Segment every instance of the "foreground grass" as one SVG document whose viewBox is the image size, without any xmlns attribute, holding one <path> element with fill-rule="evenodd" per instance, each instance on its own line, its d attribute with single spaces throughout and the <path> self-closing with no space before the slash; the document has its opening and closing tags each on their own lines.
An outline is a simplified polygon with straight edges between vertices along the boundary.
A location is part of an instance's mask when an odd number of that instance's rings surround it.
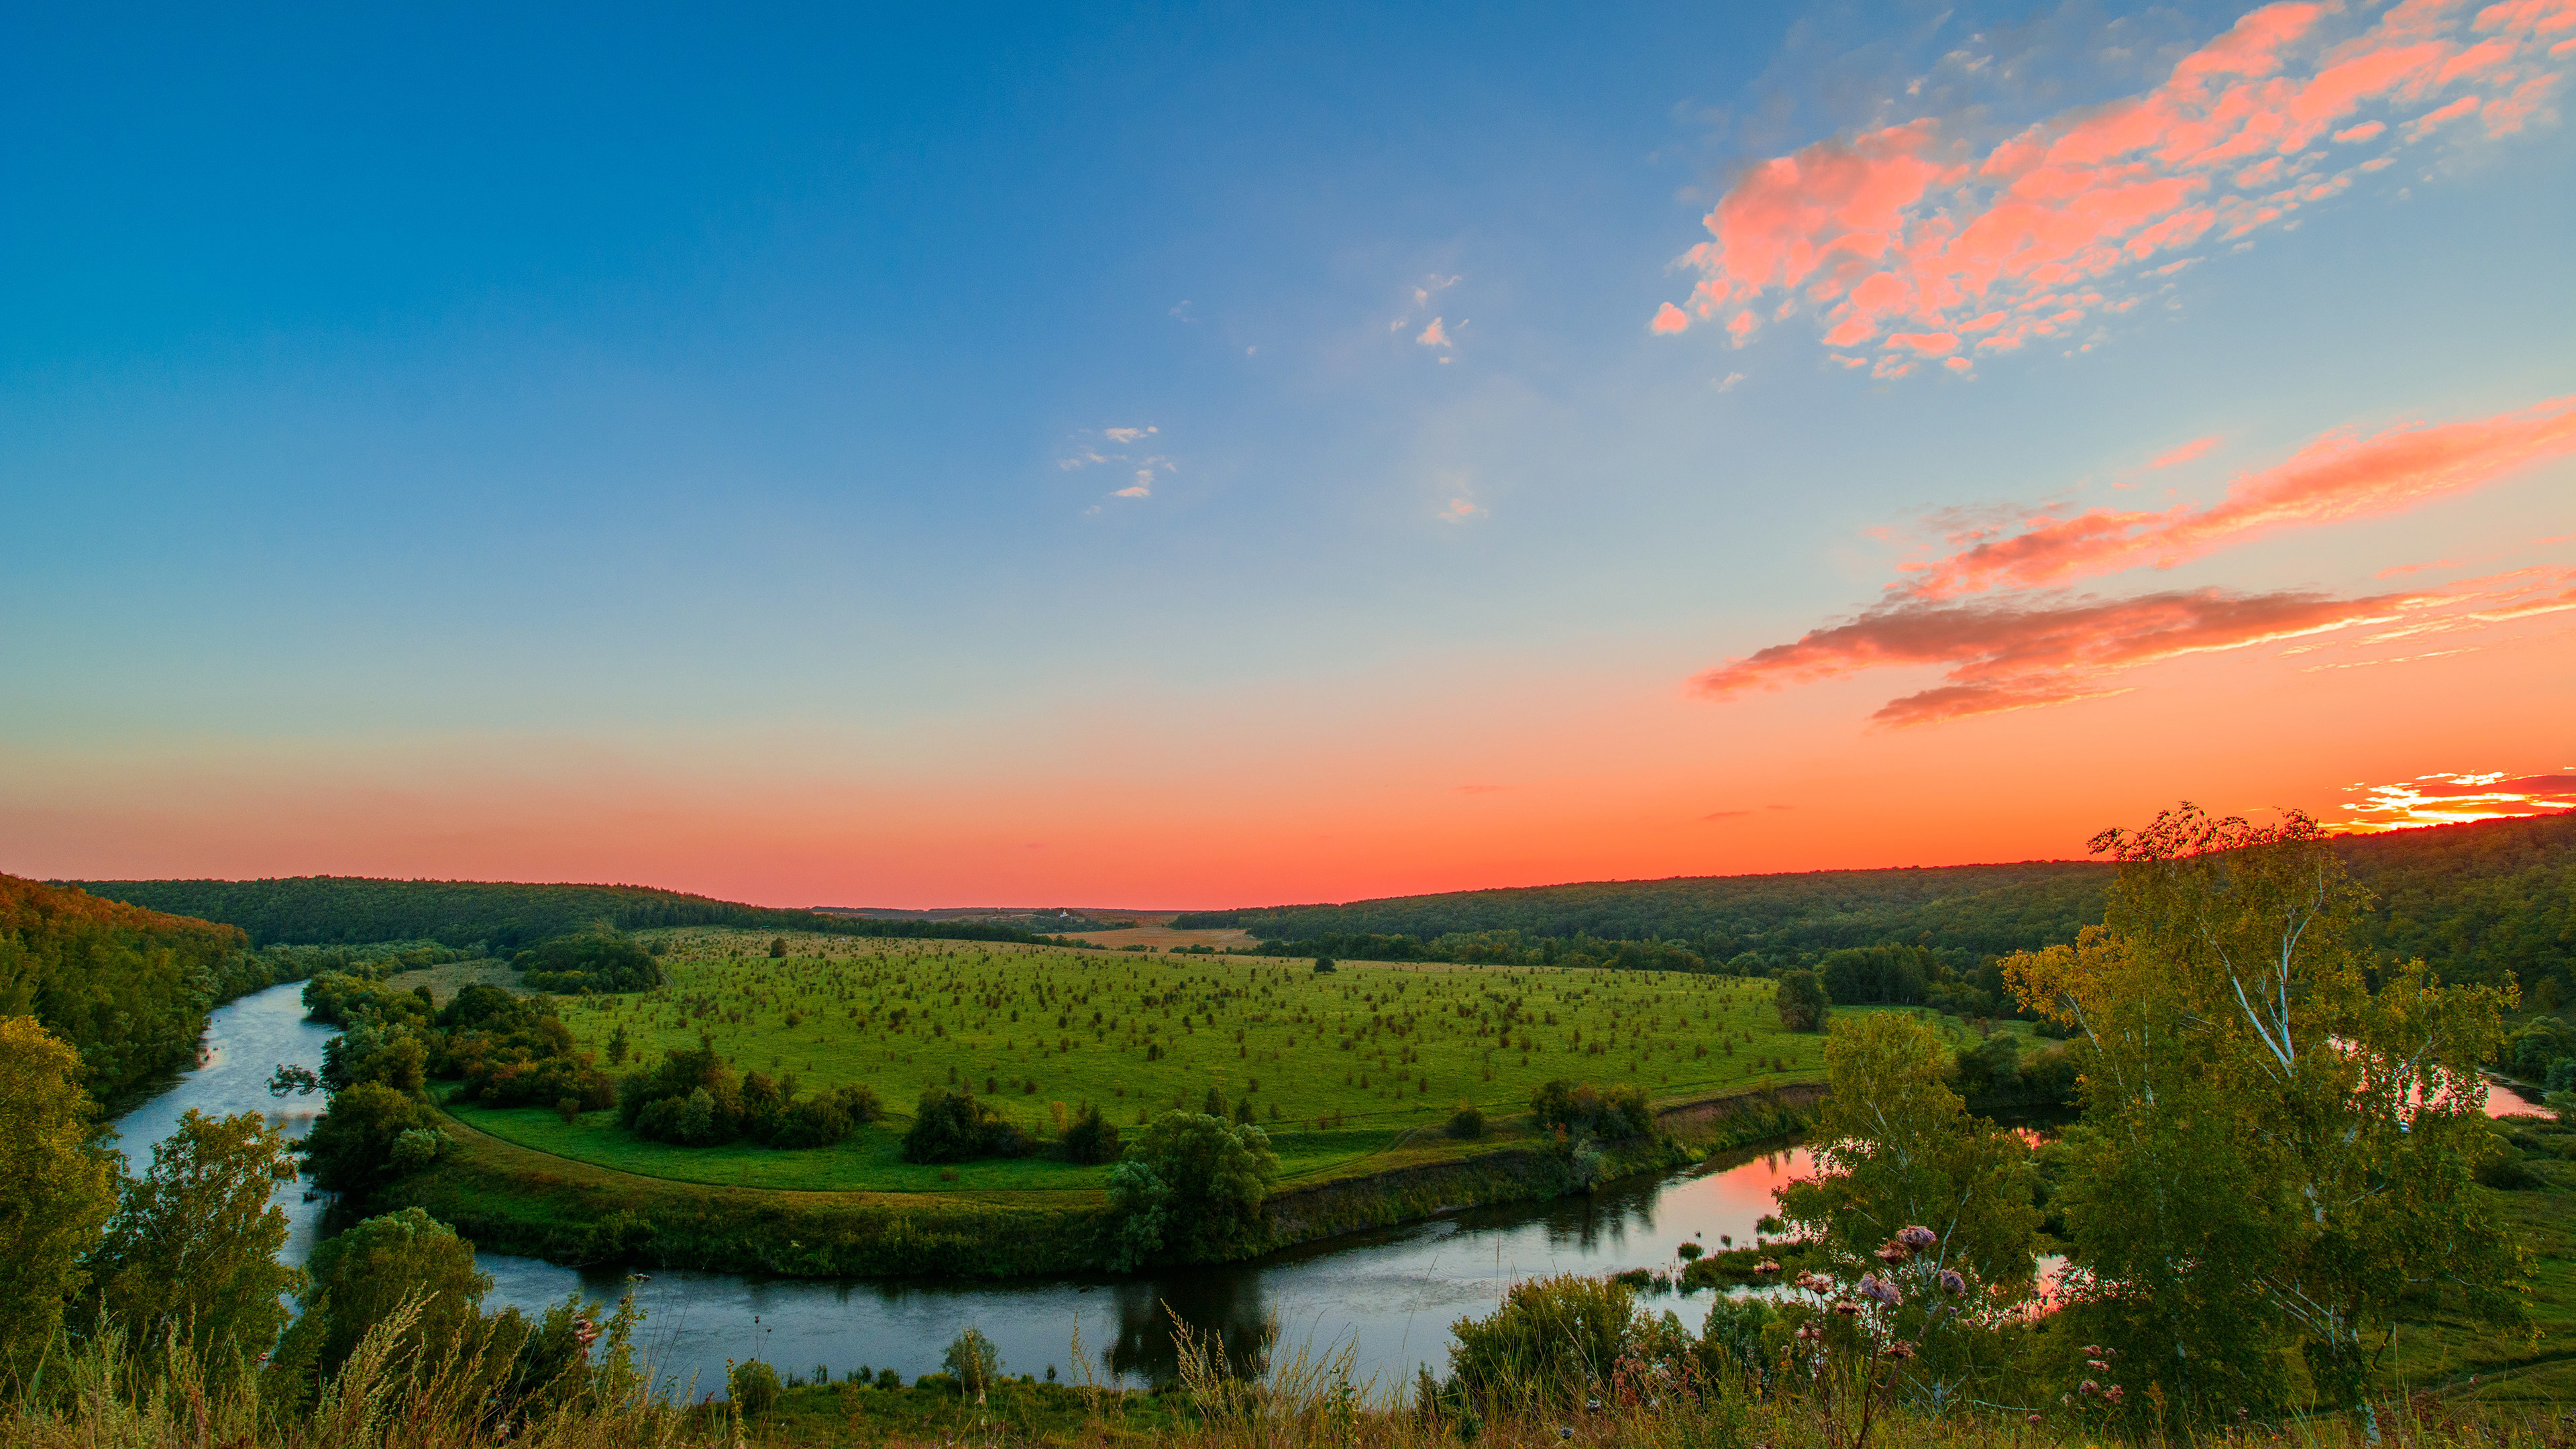
<svg viewBox="0 0 2576 1449">
<path fill-rule="evenodd" d="M 1057 1111 L 1092 1100 L 1128 1125 L 1175 1106 L 1198 1108 L 1212 1087 L 1229 1102 L 1247 1099 L 1281 1155 L 1285 1184 L 1310 1183 L 1481 1150 L 1448 1142 L 1440 1128 L 1458 1100 L 1476 1103 L 1498 1122 L 1506 1146 L 1534 1088 L 1552 1078 L 1638 1086 L 1660 1102 L 1701 1100 L 1821 1079 L 1822 1036 L 1781 1031 L 1766 983 L 1729 978 L 1512 967 L 1351 963 L 1322 976 L 1305 961 L 1152 955 L 996 944 L 791 938 L 785 959 L 768 958 L 768 934 L 696 928 L 663 932 L 670 985 L 648 994 L 567 1001 L 565 1019 L 604 1063 L 621 1030 L 633 1063 L 709 1035 L 738 1069 L 795 1074 L 806 1089 L 862 1082 L 880 1093 L 892 1117 L 835 1148 L 782 1154 L 750 1145 L 689 1149 L 636 1140 L 602 1112 L 567 1122 L 543 1108 L 458 1112 L 477 1130 L 540 1152 L 648 1177 L 718 1186 L 807 1191 L 1096 1191 L 1104 1172 L 1039 1157 L 937 1168 L 902 1163 L 896 1146 L 910 1107 L 927 1086 L 969 1086 L 1040 1137 L 1053 1136 Z"/>
</svg>

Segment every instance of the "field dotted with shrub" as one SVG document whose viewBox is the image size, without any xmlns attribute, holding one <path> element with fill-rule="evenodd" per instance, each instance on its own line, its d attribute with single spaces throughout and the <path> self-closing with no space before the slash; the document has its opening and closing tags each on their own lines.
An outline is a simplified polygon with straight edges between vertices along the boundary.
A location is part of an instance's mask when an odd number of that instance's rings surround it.
<svg viewBox="0 0 2576 1449">
<path fill-rule="evenodd" d="M 1823 1037 L 1780 1030 L 1768 982 L 1720 976 L 1465 965 L 1343 963 L 1323 974 L 1308 960 L 1121 952 L 962 942 L 853 940 L 700 928 L 652 932 L 668 982 L 652 992 L 564 999 L 561 1010 L 582 1048 L 616 1072 L 708 1038 L 737 1070 L 792 1075 L 807 1093 L 860 1083 L 877 1092 L 889 1115 L 836 1146 L 785 1152 L 744 1141 L 702 1148 L 645 1141 L 619 1126 L 615 1112 L 456 1109 L 460 1121 L 520 1147 L 630 1173 L 713 1186 L 823 1191 L 963 1193 L 1097 1190 L 1107 1171 L 1046 1154 L 946 1165 L 904 1163 L 898 1147 L 912 1107 L 926 1088 L 970 1089 L 1044 1145 L 1083 1102 L 1096 1103 L 1123 1129 L 1178 1106 L 1198 1111 L 1214 1095 L 1264 1126 L 1282 1160 L 1282 1187 L 1528 1142 L 1531 1093 L 1551 1078 L 1637 1088 L 1658 1104 L 1697 1101 L 1821 1079 Z M 1484 1142 L 1456 1142 L 1443 1129 L 1461 1101 L 1480 1107 L 1494 1128 Z M 624 1062 L 609 1061 L 622 1033 Z"/>
</svg>

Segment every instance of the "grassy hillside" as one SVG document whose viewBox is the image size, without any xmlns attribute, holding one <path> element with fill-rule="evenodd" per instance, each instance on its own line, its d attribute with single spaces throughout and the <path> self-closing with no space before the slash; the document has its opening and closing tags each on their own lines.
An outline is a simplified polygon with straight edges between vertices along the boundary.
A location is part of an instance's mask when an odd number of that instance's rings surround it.
<svg viewBox="0 0 2576 1449">
<path fill-rule="evenodd" d="M 1289 1180 L 1328 1175 L 1408 1141 L 1436 1144 L 1456 1101 L 1470 1100 L 1497 1118 L 1527 1114 L 1532 1089 L 1552 1078 L 1638 1086 L 1656 1100 L 1703 1098 L 1820 1076 L 1822 1037 L 1779 1030 L 1768 983 L 1707 976 L 1438 965 L 1352 965 L 1318 976 L 1307 962 L 1075 951 L 1049 947 L 903 944 L 797 937 L 786 959 L 769 959 L 763 934 L 693 929 L 667 933 L 666 987 L 648 994 L 566 1000 L 562 1011 L 582 1048 L 600 1054 L 622 1029 L 635 1060 L 696 1043 L 704 1031 L 739 1069 L 795 1074 L 807 1090 L 864 1082 L 897 1114 L 907 1114 L 926 1086 L 967 1086 L 1041 1137 L 1055 1136 L 1054 1104 L 1100 1103 L 1122 1127 L 1177 1105 L 1199 1107 L 1213 1086 L 1230 1106 L 1244 1100 L 1275 1138 Z M 869 1129 L 838 1147 L 783 1153 L 755 1146 L 687 1147 L 640 1141 L 602 1111 L 566 1121 L 549 1110 L 463 1110 L 462 1120 L 519 1145 L 646 1175 L 729 1186 L 886 1191 L 1094 1189 L 1105 1171 L 1042 1158 L 967 1163 L 950 1169 L 901 1162 L 895 1143 L 904 1121 Z"/>
<path fill-rule="evenodd" d="M 78 1050 L 87 1069 L 86 1086 L 94 1097 L 114 1102 L 165 1073 L 188 1065 L 212 1004 L 271 982 L 271 964 L 247 956 L 245 934 L 236 928 L 139 908 L 72 889 L 0 874 L 0 1016 L 31 1015 Z"/>
<path fill-rule="evenodd" d="M 1408 937 L 1437 954 L 1471 955 L 1486 944 L 1467 937 L 1513 931 L 1529 941 L 1678 941 L 1714 966 L 1749 952 L 1770 964 L 1813 960 L 1824 951 L 1894 942 L 1979 957 L 2070 940 L 2081 926 L 2100 921 L 2112 867 L 2102 863 L 2058 861 L 1932 868 L 1604 882 L 1193 913 L 1174 919 L 1176 928 L 1241 927 L 1267 942 L 1369 948 L 1366 937 Z M 2554 976 L 2572 1000 L 2576 939 L 2576 813 L 2349 837 L 2335 847 L 2357 878 L 2381 898 L 2363 933 L 2366 944 L 2386 957 L 2424 956 L 2455 980 L 2496 981 L 2513 972 L 2528 988 Z"/>
<path fill-rule="evenodd" d="M 606 923 L 622 930 L 715 925 L 774 931 L 819 931 L 852 936 L 1027 941 L 1037 938 L 1016 928 L 964 921 L 882 920 L 773 909 L 639 886 L 407 880 L 323 876 L 246 881 L 184 880 L 87 882 L 84 887 L 97 896 L 238 926 L 257 944 L 338 944 L 427 940 L 460 947 L 480 943 L 500 952 Z"/>
</svg>

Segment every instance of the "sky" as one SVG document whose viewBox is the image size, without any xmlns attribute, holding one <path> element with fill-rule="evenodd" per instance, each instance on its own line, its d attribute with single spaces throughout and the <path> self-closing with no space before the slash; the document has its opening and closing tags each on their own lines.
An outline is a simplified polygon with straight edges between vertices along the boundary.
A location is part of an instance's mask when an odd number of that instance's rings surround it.
<svg viewBox="0 0 2576 1449">
<path fill-rule="evenodd" d="M 771 904 L 1232 906 L 1575 880 L 2063 858 L 2178 801 L 2371 829 L 2576 806 L 2576 86 L 2576 0 L 2153 6 L 2066 4 L 732 7 L 28 10 L 0 58 L 0 795 L 0 871 L 60 879 L 328 874 L 635 882 Z"/>
</svg>

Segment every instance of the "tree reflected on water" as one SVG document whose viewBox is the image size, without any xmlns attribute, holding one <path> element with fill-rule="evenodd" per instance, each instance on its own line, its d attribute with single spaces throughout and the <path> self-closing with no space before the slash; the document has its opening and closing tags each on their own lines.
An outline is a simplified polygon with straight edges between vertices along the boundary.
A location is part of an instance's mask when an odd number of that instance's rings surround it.
<svg viewBox="0 0 2576 1449">
<path fill-rule="evenodd" d="M 1241 1264 L 1123 1283 L 1108 1289 L 1117 1318 L 1116 1340 L 1101 1352 L 1102 1365 L 1113 1375 L 1131 1375 L 1157 1385 L 1172 1381 L 1178 1375 L 1178 1350 L 1172 1330 L 1175 1315 L 1194 1332 L 1221 1343 L 1228 1372 L 1248 1379 L 1265 1374 L 1280 1330 L 1259 1270 Z"/>
</svg>

